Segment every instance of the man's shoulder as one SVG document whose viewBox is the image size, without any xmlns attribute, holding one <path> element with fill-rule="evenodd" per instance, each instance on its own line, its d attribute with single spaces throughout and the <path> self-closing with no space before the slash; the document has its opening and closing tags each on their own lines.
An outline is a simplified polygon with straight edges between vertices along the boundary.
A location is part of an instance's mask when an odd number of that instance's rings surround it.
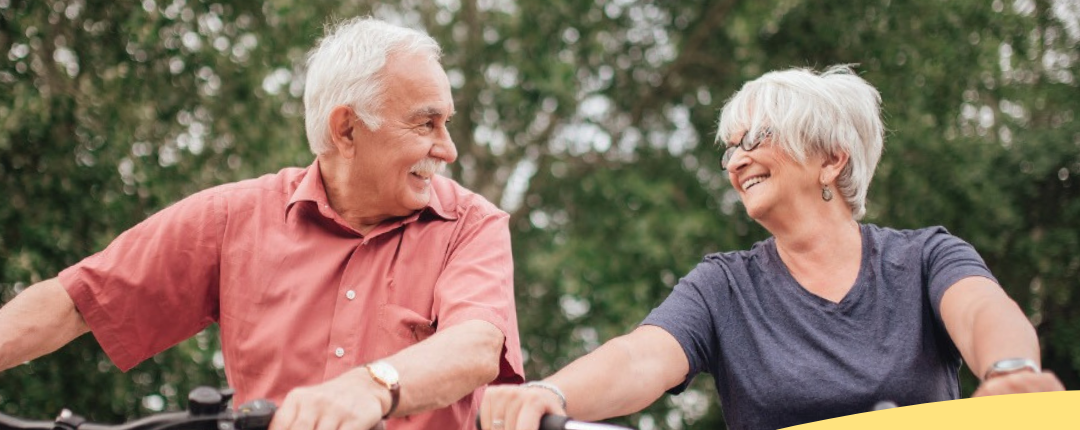
<svg viewBox="0 0 1080 430">
<path fill-rule="evenodd" d="M 483 217 L 490 216 L 508 216 L 508 214 L 479 194 L 466 188 L 451 178 L 440 175 L 432 176 L 431 186 L 437 197 L 441 212 L 458 218 L 464 216 L 470 215 Z"/>
<path fill-rule="evenodd" d="M 277 172 L 265 174 L 254 178 L 244 179 L 215 186 L 204 190 L 197 194 L 230 198 L 240 198 L 264 195 L 268 193 L 288 195 L 305 175 L 306 169 L 295 167 L 286 167 Z"/>
<path fill-rule="evenodd" d="M 274 173 L 265 174 L 261 176 L 218 185 L 204 189 L 183 200 L 193 203 L 217 201 L 216 206 L 222 205 L 231 213 L 237 211 L 250 210 L 261 204 L 272 204 L 281 203 L 282 207 L 305 174 L 306 170 L 302 168 L 288 167 Z"/>
</svg>

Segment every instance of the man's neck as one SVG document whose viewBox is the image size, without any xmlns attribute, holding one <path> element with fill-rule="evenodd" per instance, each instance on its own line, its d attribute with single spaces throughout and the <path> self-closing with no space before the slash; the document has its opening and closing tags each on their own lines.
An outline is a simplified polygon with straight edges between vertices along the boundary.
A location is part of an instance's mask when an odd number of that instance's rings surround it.
<svg viewBox="0 0 1080 430">
<path fill-rule="evenodd" d="M 346 161 L 332 155 L 319 155 L 319 169 L 330 207 L 351 227 L 362 235 L 366 235 L 383 222 L 389 219 L 398 217 L 399 215 L 379 213 L 370 209 L 376 207 L 375 198 L 367 187 L 359 186 L 350 183 L 350 166 Z"/>
</svg>

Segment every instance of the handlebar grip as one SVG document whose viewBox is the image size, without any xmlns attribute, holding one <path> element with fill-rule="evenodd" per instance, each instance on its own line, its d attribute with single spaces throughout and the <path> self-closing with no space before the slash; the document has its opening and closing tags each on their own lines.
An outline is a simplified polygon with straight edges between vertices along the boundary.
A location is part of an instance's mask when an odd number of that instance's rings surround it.
<svg viewBox="0 0 1080 430">
<path fill-rule="evenodd" d="M 272 402 L 267 400 L 259 399 L 242 404 L 237 409 L 236 428 L 240 430 L 263 430 L 269 427 L 271 421 L 276 411 L 276 405 Z"/>
<path fill-rule="evenodd" d="M 542 416 L 540 423 L 540 430 L 565 430 L 566 423 L 569 421 L 569 417 L 558 415 L 546 414 Z"/>
<path fill-rule="evenodd" d="M 541 418 L 539 430 L 565 430 L 565 426 L 569 419 L 568 417 L 558 415 L 544 414 Z M 477 415 L 475 423 L 477 430 L 482 430 L 480 416 Z"/>
<path fill-rule="evenodd" d="M 55 423 L 53 421 L 25 420 L 3 414 L 0 414 L 0 429 L 7 430 L 27 430 L 52 429 Z"/>
</svg>

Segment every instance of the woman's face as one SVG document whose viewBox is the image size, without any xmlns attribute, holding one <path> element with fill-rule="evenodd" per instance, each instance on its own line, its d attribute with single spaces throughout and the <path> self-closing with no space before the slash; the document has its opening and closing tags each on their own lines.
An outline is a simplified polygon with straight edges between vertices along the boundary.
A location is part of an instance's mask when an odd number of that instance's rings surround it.
<svg viewBox="0 0 1080 430">
<path fill-rule="evenodd" d="M 820 178 L 821 156 L 809 156 L 806 163 L 800 164 L 779 147 L 773 144 L 773 136 L 765 136 L 761 144 L 751 151 L 745 151 L 740 148 L 734 151 L 727 163 L 727 171 L 733 187 L 738 193 L 750 217 L 760 222 L 775 220 L 781 221 L 797 214 L 802 205 L 813 203 L 813 198 L 820 200 L 821 191 Z M 735 136 L 740 142 L 745 132 Z"/>
</svg>

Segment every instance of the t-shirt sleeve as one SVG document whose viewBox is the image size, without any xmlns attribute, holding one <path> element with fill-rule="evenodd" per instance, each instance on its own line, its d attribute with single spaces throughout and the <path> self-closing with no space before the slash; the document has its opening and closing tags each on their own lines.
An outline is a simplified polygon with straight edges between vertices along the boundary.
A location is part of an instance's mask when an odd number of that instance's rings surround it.
<svg viewBox="0 0 1080 430">
<path fill-rule="evenodd" d="M 118 236 L 103 250 L 62 271 L 58 277 L 101 346 L 116 366 L 125 371 L 142 361 L 188 338 L 212 323 L 217 317 L 218 262 L 221 224 L 215 213 L 212 196 L 204 192 L 190 197 L 162 210 Z"/>
<path fill-rule="evenodd" d="M 924 275 L 929 289 L 931 301 L 937 319 L 941 321 L 940 303 L 946 291 L 962 279 L 974 276 L 985 277 L 997 283 L 997 281 L 973 246 L 961 239 L 948 233 L 944 228 L 937 228 L 932 230 L 930 237 L 926 241 L 923 253 Z"/>
<path fill-rule="evenodd" d="M 718 335 L 717 331 L 721 322 L 716 320 L 721 313 L 713 307 L 718 306 L 716 294 L 722 289 L 715 288 L 717 282 L 726 282 L 727 277 L 717 262 L 707 258 L 686 276 L 680 280 L 668 297 L 646 317 L 642 324 L 660 327 L 669 333 L 680 343 L 689 362 L 689 371 L 684 382 L 668 391 L 674 394 L 683 392 L 699 372 L 708 372 L 719 353 Z"/>
<path fill-rule="evenodd" d="M 464 227 L 451 245 L 449 258 L 436 284 L 433 307 L 441 329 L 469 320 L 479 320 L 489 322 L 499 329 L 505 337 L 498 376 L 493 383 L 520 383 L 524 381 L 524 374 L 513 288 L 513 264 L 509 228 L 509 215 L 500 211 L 493 211 L 489 213 L 471 212 L 465 215 Z"/>
</svg>

